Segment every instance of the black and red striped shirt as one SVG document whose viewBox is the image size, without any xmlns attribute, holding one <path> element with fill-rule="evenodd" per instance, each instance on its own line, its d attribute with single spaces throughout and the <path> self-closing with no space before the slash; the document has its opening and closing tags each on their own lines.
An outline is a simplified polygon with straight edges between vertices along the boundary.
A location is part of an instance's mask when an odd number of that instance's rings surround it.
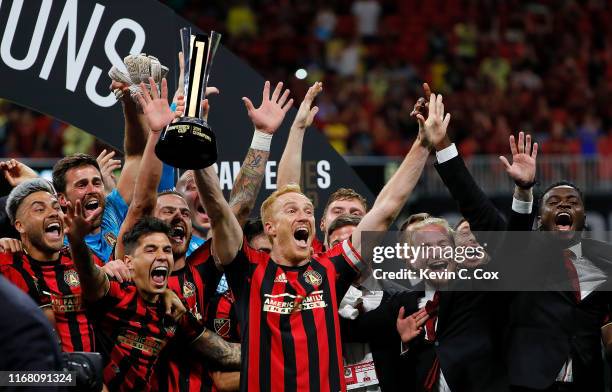
<svg viewBox="0 0 612 392">
<path fill-rule="evenodd" d="M 364 265 L 361 258 L 347 240 L 324 253 L 316 254 L 306 265 L 294 267 L 282 266 L 271 260 L 269 254 L 255 251 L 245 244 L 233 262 L 224 268 L 230 287 L 235 295 L 239 321 L 241 325 L 242 349 L 241 389 L 245 391 L 337 391 L 346 389 L 342 369 L 342 354 L 338 315 L 338 305 L 351 284 L 359 275 Z"/>
<path fill-rule="evenodd" d="M 95 352 L 95 343 L 93 326 L 82 299 L 80 282 L 76 267 L 72 260 L 69 248 L 65 247 L 60 252 L 60 256 L 57 260 L 49 261 L 38 261 L 21 252 L 8 256 L 2 255 L 3 263 L 7 263 L 10 256 L 13 279 L 8 278 L 15 282 L 14 278 L 18 275 L 22 280 L 27 280 L 25 272 L 30 273 L 33 282 L 28 284 L 37 286 L 38 294 L 38 299 L 34 298 L 40 306 L 50 305 L 55 316 L 56 330 L 62 343 L 62 351 L 68 352 L 79 351 Z M 94 255 L 92 255 L 95 264 L 101 266 L 102 262 Z M 32 298 L 31 291 L 30 289 L 29 293 Z"/>
<path fill-rule="evenodd" d="M 240 343 L 240 330 L 236 312 L 234 295 L 229 288 L 228 290 L 222 293 L 216 293 L 208 305 L 208 315 L 206 323 L 206 327 L 212 330 L 227 341 L 234 343 Z"/>
<path fill-rule="evenodd" d="M 209 301 L 214 296 L 216 288 L 222 274 L 216 267 L 210 251 L 211 241 L 207 241 L 186 258 L 185 267 L 172 273 L 169 278 L 168 287 L 185 299 L 187 310 L 196 319 L 204 325 Z M 201 358 L 187 348 L 188 343 L 182 339 L 175 339 L 166 348 L 156 370 L 156 375 L 160 391 L 210 391 L 212 383 L 204 377 L 207 371 Z"/>
<path fill-rule="evenodd" d="M 212 330 L 228 342 L 236 343 L 240 343 L 240 330 L 235 307 L 235 299 L 230 289 L 221 293 L 217 292 L 210 302 L 208 306 L 206 325 L 208 329 Z M 205 375 L 205 383 L 211 385 L 211 392 L 219 392 L 212 378 L 212 372 L 224 369 L 218 369 L 212 366 L 208 370 L 208 374 Z"/>
<path fill-rule="evenodd" d="M 121 284 L 111 279 L 109 289 L 105 297 L 94 305 L 99 318 L 98 340 L 105 358 L 105 366 L 103 374 L 105 384 L 111 391 L 147 391 L 156 389 L 156 381 L 151 377 L 160 353 L 167 343 L 178 334 L 183 336 L 190 343 L 203 332 L 203 326 L 188 312 L 178 323 L 165 314 L 165 307 L 161 298 L 155 303 L 150 303 L 144 300 L 133 283 L 129 282 Z"/>
<path fill-rule="evenodd" d="M 45 307 L 50 305 L 50 297 L 41 293 L 39 289 L 37 280 L 29 264 L 29 261 L 22 252 L 17 253 L 0 253 L 0 275 L 3 275 L 5 278 L 24 292 L 40 307 Z"/>
</svg>

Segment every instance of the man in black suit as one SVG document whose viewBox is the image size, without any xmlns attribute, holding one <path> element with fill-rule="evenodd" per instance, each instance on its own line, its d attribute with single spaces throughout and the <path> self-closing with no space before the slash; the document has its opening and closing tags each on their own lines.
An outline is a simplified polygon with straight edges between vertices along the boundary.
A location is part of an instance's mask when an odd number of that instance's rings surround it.
<svg viewBox="0 0 612 392">
<path fill-rule="evenodd" d="M 568 291 L 529 292 L 515 292 L 508 300 L 508 323 L 504 334 L 506 342 L 505 358 L 511 389 L 515 391 L 603 391 L 603 363 L 600 350 L 600 329 L 611 302 L 609 292 L 594 289 L 607 286 L 612 257 L 612 247 L 608 244 L 581 238 L 585 222 L 583 197 L 578 188 L 567 181 L 550 186 L 543 194 L 538 220 L 540 229 L 546 231 L 577 233 L 566 238 L 568 250 L 573 251 L 566 257 L 535 241 L 525 254 L 532 260 L 539 258 L 560 261 L 546 266 L 545 273 L 566 269 L 565 265 L 573 265 L 573 279 L 569 278 L 570 288 L 573 281 L 576 289 Z M 507 225 L 501 215 L 491 204 L 475 182 L 446 135 L 438 135 L 434 144 L 438 161 L 436 169 L 474 231 L 487 230 L 530 230 L 532 219 L 519 220 L 517 224 Z M 537 153 L 537 143 L 531 152 L 529 138 L 524 139 L 521 132 L 518 145 L 514 147 L 512 166 L 502 156 L 502 161 L 516 184 L 515 196 L 532 188 L 535 177 L 522 175 L 513 176 L 513 173 L 529 173 L 523 169 Z M 519 202 L 515 199 L 512 209 L 532 213 L 531 203 Z M 511 135 L 511 146 L 515 142 Z"/>
<path fill-rule="evenodd" d="M 438 291 L 439 286 L 448 283 L 432 280 L 419 283 L 412 291 L 397 294 L 374 310 L 361 315 L 351 327 L 352 331 L 370 335 L 370 339 L 389 340 L 394 336 L 389 331 L 394 325 L 402 330 L 409 323 L 422 328 L 426 321 L 434 319 L 432 333 L 424 333 L 419 328 L 404 359 L 403 368 L 405 372 L 403 390 L 437 391 L 503 391 L 508 388 L 501 357 L 501 328 L 496 322 L 498 316 L 495 310 L 499 301 L 497 294 L 480 291 L 469 292 L 464 286 L 458 290 Z M 496 229 L 501 230 L 506 227 L 506 222 L 475 184 L 473 185 L 481 194 L 481 206 L 469 212 L 478 217 L 469 221 L 474 230 Z M 427 219 L 414 226 L 413 230 L 427 232 L 428 236 L 419 239 L 414 243 L 453 244 L 452 232 L 444 220 Z M 535 156 L 514 149 L 511 176 L 515 181 L 535 176 Z M 514 200 L 512 220 L 517 227 L 530 219 L 525 207 L 531 205 L 529 191 L 518 190 L 514 195 L 522 200 Z M 446 128 L 449 118 L 445 118 L 443 127 L 427 127 L 422 113 L 417 111 L 420 128 L 439 130 L 427 134 L 429 142 L 437 149 L 443 149 L 441 144 L 446 138 Z M 427 259 L 423 265 L 433 269 L 451 269 L 456 268 L 452 260 Z M 433 94 L 429 97 L 429 111 L 444 112 L 442 98 Z M 431 316 L 424 315 L 423 310 L 430 300 Z M 438 231 L 437 238 L 431 235 L 432 228 Z"/>
</svg>

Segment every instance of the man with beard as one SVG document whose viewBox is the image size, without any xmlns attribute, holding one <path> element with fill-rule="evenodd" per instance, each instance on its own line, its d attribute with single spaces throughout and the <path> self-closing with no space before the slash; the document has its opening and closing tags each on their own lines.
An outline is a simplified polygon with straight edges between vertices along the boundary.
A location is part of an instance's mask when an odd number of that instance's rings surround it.
<svg viewBox="0 0 612 392">
<path fill-rule="evenodd" d="M 63 351 L 67 352 L 78 351 L 95 351 L 93 327 L 86 311 L 86 305 L 82 298 L 82 291 L 78 275 L 75 267 L 73 249 L 63 246 L 64 234 L 63 214 L 53 188 L 49 182 L 40 178 L 24 182 L 14 188 L 8 197 L 6 211 L 15 228 L 19 232 L 23 251 L 0 253 L 0 273 L 28 294 L 41 308 L 56 329 Z M 175 296 L 166 293 L 163 297 L 169 308 Z M 93 254 L 92 261 L 100 267 L 103 263 Z M 99 208 L 94 210 L 97 219 Z"/>
<path fill-rule="evenodd" d="M 196 319 L 202 321 L 210 298 L 215 294 L 221 275 L 210 257 L 210 243 L 206 242 L 187 256 L 192 239 L 192 229 L 193 215 L 183 195 L 178 192 L 164 192 L 155 197 L 155 192 L 163 166 L 153 151 L 161 130 L 178 115 L 170 111 L 167 102 L 166 82 L 164 79 L 160 98 L 156 88 L 152 88 L 152 97 L 145 93 L 141 103 L 151 130 L 143 158 L 141 170 L 138 177 L 133 201 L 121 230 L 126 232 L 141 216 L 152 215 L 168 223 L 172 229 L 171 241 L 175 263 L 169 282 L 169 287 L 186 298 L 189 309 Z M 262 106 L 256 109 L 249 103 L 245 104 L 255 127 L 255 133 L 253 142 L 233 188 L 230 202 L 237 217 L 241 220 L 246 220 L 253 206 L 264 175 L 271 139 L 281 123 L 292 102 L 287 100 L 289 91 L 282 92 L 282 83 L 278 84 L 270 97 L 270 83 L 266 82 L 264 86 Z M 181 390 L 202 388 L 203 363 L 182 352 L 182 347 L 179 342 L 168 347 L 167 353 L 169 360 L 167 369 L 162 367 L 158 370 L 160 389 Z M 118 243 L 116 257 L 121 257 L 123 253 L 123 243 Z M 202 105 L 206 116 L 209 109 L 208 100 L 203 100 Z M 196 199 L 191 201 L 198 203 Z"/>
<path fill-rule="evenodd" d="M 255 251 L 242 241 L 242 230 L 219 189 L 219 180 L 212 168 L 197 171 L 195 175 L 201 200 L 211 219 L 213 247 L 217 261 L 223 265 L 231 288 L 235 296 L 241 330 L 243 357 L 241 380 L 241 390 L 296 390 L 298 386 L 308 390 L 345 390 L 337 306 L 350 284 L 358 279 L 365 266 L 359 255 L 362 231 L 386 230 L 398 214 L 421 174 L 429 153 L 424 140 L 419 137 L 394 175 L 379 194 L 373 207 L 363 218 L 352 234 L 352 241 L 344 241 L 325 253 L 312 254 L 312 244 L 315 234 L 314 206 L 295 183 L 276 190 L 262 205 L 261 214 L 265 231 L 272 242 L 271 254 Z M 431 111 L 428 126 L 445 126 L 450 118 L 444 119 L 443 105 Z"/>
<path fill-rule="evenodd" d="M 63 214 L 51 184 L 42 179 L 34 179 L 23 183 L 14 188 L 8 197 L 6 211 L 11 221 L 18 232 L 23 246 L 23 252 L 7 253 L 0 254 L 0 270 L 5 277 L 28 293 L 44 309 L 45 313 L 54 325 L 61 342 L 62 351 L 94 351 L 94 338 L 93 327 L 87 315 L 81 294 L 81 288 L 73 258 L 69 249 L 63 245 L 64 229 Z M 101 263 L 94 255 L 92 261 L 101 266 Z"/>
<path fill-rule="evenodd" d="M 95 157 L 85 154 L 78 153 L 64 158 L 57 162 L 53 169 L 53 183 L 58 195 L 58 199 L 62 208 L 66 207 L 68 201 L 74 205 L 79 199 L 84 207 L 85 216 L 90 216 L 95 209 L 102 208 L 103 213 L 92 227 L 92 231 L 86 238 L 86 242 L 91 250 L 105 263 L 109 260 L 116 242 L 120 227 L 125 217 L 132 198 L 135 180 L 140 164 L 146 140 L 147 131 L 144 120 L 131 96 L 127 85 L 114 81 L 110 88 L 114 90 L 119 89 L 123 91 L 121 102 L 123 107 L 125 122 L 125 129 L 124 146 L 125 160 L 117 186 L 110 194 L 105 195 L 102 175 Z"/>
<path fill-rule="evenodd" d="M 124 260 L 134 280 L 123 284 L 110 279 L 93 263 L 83 239 L 95 219 L 95 214 L 84 219 L 79 200 L 74 207 L 68 204 L 68 211 L 64 218 L 68 237 L 75 257 L 78 273 L 82 283 L 84 298 L 92 304 L 91 311 L 96 314 L 100 340 L 105 358 L 104 381 L 110 390 L 153 390 L 156 385 L 152 378 L 155 365 L 161 352 L 169 341 L 179 338 L 183 339 L 194 349 L 206 358 L 220 362 L 223 366 L 238 367 L 240 362 L 239 348 L 231 345 L 213 333 L 207 330 L 188 312 L 177 321 L 166 316 L 162 298 L 167 286 L 169 272 L 173 269 L 172 247 L 170 243 L 171 228 L 158 219 L 146 217 L 136 223 L 122 238 L 125 248 Z M 218 347 L 223 348 L 224 352 L 220 353 Z"/>
</svg>

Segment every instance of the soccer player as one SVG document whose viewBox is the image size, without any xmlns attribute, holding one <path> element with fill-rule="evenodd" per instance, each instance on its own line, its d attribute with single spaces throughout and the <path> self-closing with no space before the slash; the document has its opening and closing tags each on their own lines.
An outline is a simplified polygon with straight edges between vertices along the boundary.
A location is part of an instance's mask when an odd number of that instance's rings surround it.
<svg viewBox="0 0 612 392">
<path fill-rule="evenodd" d="M 122 391 L 141 390 L 146 391 L 155 387 L 151 377 L 160 352 L 172 338 L 181 338 L 202 355 L 227 367 L 238 367 L 240 362 L 239 348 L 231 345 L 204 327 L 188 312 L 178 321 L 166 315 L 161 297 L 166 290 L 169 274 L 173 267 L 172 246 L 170 242 L 171 228 L 159 219 L 146 217 L 137 222 L 135 226 L 123 236 L 126 254 L 124 260 L 132 275 L 134 282 L 121 283 L 109 279 L 92 261 L 82 239 L 90 229 L 96 216 L 82 217 L 80 201 L 74 207 L 68 204 L 68 212 L 64 218 L 68 236 L 77 260 L 77 268 L 82 284 L 84 298 L 94 304 L 92 310 L 98 317 L 99 334 L 106 360 L 104 380 L 109 389 Z"/>
<path fill-rule="evenodd" d="M 242 339 L 243 360 L 241 378 L 242 390 L 342 390 L 346 388 L 343 377 L 341 345 L 337 310 L 339 302 L 351 283 L 357 279 L 365 266 L 359 255 L 362 231 L 386 230 L 398 214 L 417 181 L 426 162 L 429 150 L 423 145 L 427 142 L 419 137 L 394 175 L 379 194 L 373 207 L 365 216 L 352 234 L 352 241 L 345 241 L 325 253 L 312 255 L 312 243 L 315 233 L 314 206 L 295 183 L 278 189 L 262 204 L 261 213 L 265 231 L 272 241 L 271 254 L 255 251 L 242 242 L 242 230 L 224 199 L 213 169 L 209 168 L 195 172 L 201 200 L 211 219 L 215 257 L 223 265 L 231 288 L 236 298 Z M 429 121 L 427 126 L 446 126 L 449 121 L 443 121 L 443 108 L 430 116 L 442 116 Z"/>
<path fill-rule="evenodd" d="M 287 142 L 278 169 L 277 187 L 281 188 L 289 184 L 299 184 L 301 175 L 302 153 L 303 139 L 307 128 L 311 125 L 318 110 L 317 106 L 312 107 L 313 101 L 322 90 L 322 82 L 315 82 L 308 90 L 299 108 L 291 127 Z M 326 236 L 328 225 L 339 216 L 346 214 L 360 216 L 364 216 L 368 208 L 366 199 L 354 190 L 346 188 L 339 188 L 328 198 L 320 224 L 320 228 L 324 237 L 322 242 L 315 237 L 313 244 L 314 252 L 322 252 L 327 241 Z"/>
<path fill-rule="evenodd" d="M 23 183 L 14 188 L 8 197 L 6 210 L 11 221 L 19 233 L 24 252 L 6 253 L 0 254 L 0 271 L 5 277 L 28 293 L 44 310 L 48 318 L 53 322 L 61 342 L 62 350 L 67 352 L 76 351 L 95 351 L 93 327 L 87 315 L 81 294 L 81 288 L 73 257 L 69 249 L 63 245 L 64 229 L 63 214 L 53 188 L 49 182 L 43 179 L 34 179 Z M 99 265 L 103 264 L 94 255 L 91 261 Z"/>
</svg>

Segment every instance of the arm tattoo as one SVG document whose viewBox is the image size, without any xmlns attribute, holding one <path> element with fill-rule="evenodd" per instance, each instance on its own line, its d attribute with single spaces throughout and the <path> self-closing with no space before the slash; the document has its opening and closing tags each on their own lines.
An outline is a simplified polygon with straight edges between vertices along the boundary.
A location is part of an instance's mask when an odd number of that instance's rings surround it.
<svg viewBox="0 0 612 392">
<path fill-rule="evenodd" d="M 229 368 L 236 369 L 240 369 L 240 344 L 228 342 L 215 333 L 207 329 L 205 329 L 200 339 L 200 351 L 208 358 L 214 361 L 220 365 Z"/>
<path fill-rule="evenodd" d="M 249 149 L 231 192 L 229 204 L 241 224 L 248 216 L 253 208 L 263 180 L 267 160 L 269 155 L 268 151 Z"/>
</svg>

